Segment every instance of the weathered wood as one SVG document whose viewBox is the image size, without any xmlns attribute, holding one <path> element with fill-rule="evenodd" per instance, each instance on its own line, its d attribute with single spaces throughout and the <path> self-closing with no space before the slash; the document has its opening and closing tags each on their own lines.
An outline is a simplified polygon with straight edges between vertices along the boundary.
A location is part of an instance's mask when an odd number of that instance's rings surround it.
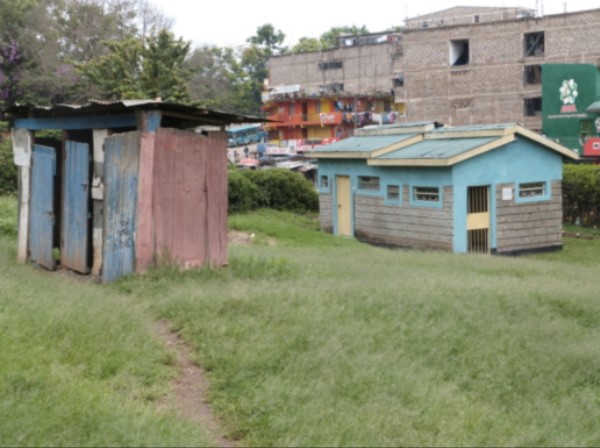
<svg viewBox="0 0 600 448">
<path fill-rule="evenodd" d="M 123 275 L 135 272 L 136 239 L 136 216 L 138 189 L 139 157 L 140 133 L 136 131 L 112 136 L 105 140 L 105 182 L 104 229 L 102 279 L 105 282 L 113 281 Z"/>
<path fill-rule="evenodd" d="M 29 230 L 30 254 L 30 260 L 50 270 L 55 269 L 55 262 L 53 254 L 53 238 L 55 217 L 54 202 L 54 180 L 56 173 L 56 154 L 54 148 L 34 144 L 31 174 L 31 209 Z"/>
<path fill-rule="evenodd" d="M 154 214 L 154 173 L 155 155 L 156 133 L 144 132 L 141 135 L 137 202 L 136 227 L 136 246 L 135 244 L 136 270 L 139 273 L 143 273 L 153 264 L 155 253 Z"/>
<path fill-rule="evenodd" d="M 28 257 L 29 235 L 30 188 L 31 168 L 32 137 L 31 133 L 24 130 L 13 130 L 12 134 L 13 138 L 13 145 L 14 161 L 18 168 L 18 200 L 19 204 L 18 219 L 18 236 L 17 259 L 18 263 L 25 263 Z"/>
<path fill-rule="evenodd" d="M 227 261 L 226 225 L 227 189 L 225 172 L 226 166 L 226 140 L 221 133 L 204 136 L 171 129 L 158 129 L 155 150 L 154 185 L 154 204 L 155 244 L 157 256 L 166 258 L 185 267 L 200 266 L 208 262 L 214 264 L 223 264 Z"/>
<path fill-rule="evenodd" d="M 129 114 L 115 115 L 85 116 L 78 117 L 75 121 L 72 117 L 44 118 L 20 118 L 14 120 L 15 129 L 24 129 L 33 131 L 38 130 L 70 130 L 101 129 L 136 128 L 136 118 L 134 113 Z"/>
<path fill-rule="evenodd" d="M 227 264 L 228 247 L 227 230 L 228 203 L 227 158 L 227 138 L 224 132 L 211 133 L 207 136 L 196 136 L 195 140 L 202 139 L 207 156 L 206 164 L 207 206 L 206 214 L 207 220 L 207 239 L 208 245 L 207 262 L 213 266 L 222 266 Z"/>
<path fill-rule="evenodd" d="M 93 250 L 93 259 L 91 273 L 96 276 L 100 275 L 102 266 L 103 244 L 103 227 L 104 219 L 103 215 L 104 187 L 104 142 L 108 135 L 108 130 L 105 129 L 101 130 L 93 130 L 93 178 L 92 182 L 93 216 L 92 246 Z"/>
<path fill-rule="evenodd" d="M 448 243 L 452 242 L 452 233 L 445 233 L 445 234 L 434 232 L 432 228 L 430 231 L 415 231 L 408 229 L 394 229 L 384 228 L 366 224 L 356 223 L 356 231 L 358 231 L 382 238 L 392 238 L 398 240 L 403 238 L 407 238 L 413 241 L 431 241 L 435 242 Z"/>
<path fill-rule="evenodd" d="M 89 170 L 90 153 L 88 144 L 79 142 L 67 141 L 65 155 L 63 177 L 63 187 L 61 243 L 61 265 L 81 273 L 89 273 L 88 259 L 89 200 L 91 195 L 90 188 Z"/>
</svg>

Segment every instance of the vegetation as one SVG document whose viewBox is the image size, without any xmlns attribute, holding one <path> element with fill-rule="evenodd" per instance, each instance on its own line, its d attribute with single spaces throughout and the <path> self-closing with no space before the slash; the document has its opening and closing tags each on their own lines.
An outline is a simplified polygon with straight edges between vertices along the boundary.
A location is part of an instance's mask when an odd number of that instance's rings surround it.
<svg viewBox="0 0 600 448">
<path fill-rule="evenodd" d="M 228 189 L 230 212 L 243 212 L 265 207 L 276 210 L 302 212 L 318 211 L 318 196 L 312 184 L 300 174 L 284 169 L 276 169 L 252 171 L 233 168 L 229 170 Z"/>
<path fill-rule="evenodd" d="M 564 201 L 563 206 L 565 222 L 589 226 L 596 226 L 600 224 L 600 166 L 587 164 L 565 164 L 564 169 L 563 192 Z"/>
<path fill-rule="evenodd" d="M 15 193 L 17 190 L 17 167 L 13 164 L 12 141 L 9 139 L 2 139 L 0 142 L 0 196 L 3 195 Z"/>
<path fill-rule="evenodd" d="M 229 268 L 181 272 L 167 266 L 105 286 L 15 264 L 15 237 L 0 237 L 0 318 L 0 418 L 0 438 L 6 445 L 203 445 L 205 436 L 162 406 L 163 398 L 173 371 L 169 350 L 159 344 L 151 329 L 152 320 L 167 319 L 194 349 L 198 361 L 209 371 L 211 405 L 221 417 L 226 433 L 247 445 L 275 446 L 355 445 L 597 445 L 600 441 L 596 415 L 600 412 L 600 353 L 597 342 L 600 313 L 596 283 L 600 260 L 600 239 L 565 239 L 566 251 L 529 257 L 511 258 L 381 249 L 320 233 L 314 216 L 268 211 L 231 216 L 230 227 L 256 235 L 251 245 L 232 245 Z M 2 210 L 15 201 L 0 202 Z"/>
</svg>

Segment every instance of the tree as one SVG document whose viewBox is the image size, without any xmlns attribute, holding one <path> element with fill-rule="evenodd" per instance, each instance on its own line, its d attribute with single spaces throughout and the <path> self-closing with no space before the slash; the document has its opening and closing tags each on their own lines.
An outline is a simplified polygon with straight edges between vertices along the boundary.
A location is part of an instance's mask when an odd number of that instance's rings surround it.
<svg viewBox="0 0 600 448">
<path fill-rule="evenodd" d="M 13 100 L 26 101 L 42 104 L 61 102 L 81 102 L 94 94 L 88 90 L 75 66 L 97 59 L 111 51 L 104 43 L 154 36 L 163 28 L 169 28 L 173 22 L 144 0 L 0 0 L 0 50 L 16 43 L 20 51 L 19 76 L 13 79 L 16 83 Z"/>
<path fill-rule="evenodd" d="M 241 61 L 241 66 L 246 75 L 244 80 L 245 85 L 239 87 L 239 92 L 246 96 L 243 101 L 247 106 L 246 113 L 259 114 L 261 106 L 262 88 L 265 80 L 268 76 L 267 64 L 271 57 L 284 53 L 287 49 L 282 45 L 286 36 L 279 30 L 276 32 L 272 24 L 265 24 L 258 28 L 256 34 L 246 40 L 252 45 L 243 50 Z"/>
<path fill-rule="evenodd" d="M 167 30 L 163 30 L 156 35 L 144 42 L 139 38 L 132 38 L 121 41 L 105 42 L 109 52 L 87 63 L 77 65 L 78 70 L 85 79 L 92 90 L 98 92 L 98 96 L 113 100 L 140 98 L 153 98 L 160 97 L 165 101 L 186 102 L 190 100 L 187 85 L 192 72 L 184 65 L 191 45 L 181 39 L 176 39 L 172 33 Z"/>
<path fill-rule="evenodd" d="M 291 48 L 291 53 L 298 53 L 318 51 L 321 49 L 321 43 L 319 39 L 310 37 L 301 37 L 296 45 Z"/>
<path fill-rule="evenodd" d="M 323 49 L 332 49 L 337 48 L 338 44 L 338 37 L 342 35 L 347 34 L 354 36 L 369 34 L 369 32 L 364 24 L 360 28 L 353 24 L 352 26 L 334 27 L 320 36 L 320 41 Z"/>
</svg>

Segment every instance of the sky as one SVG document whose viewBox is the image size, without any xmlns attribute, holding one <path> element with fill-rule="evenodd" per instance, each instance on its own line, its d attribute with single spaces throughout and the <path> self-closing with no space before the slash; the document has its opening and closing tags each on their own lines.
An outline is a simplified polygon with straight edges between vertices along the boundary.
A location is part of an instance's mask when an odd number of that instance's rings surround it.
<svg viewBox="0 0 600 448">
<path fill-rule="evenodd" d="M 245 44 L 247 38 L 255 34 L 258 27 L 267 23 L 271 24 L 286 35 L 284 45 L 293 46 L 300 37 L 317 37 L 335 26 L 365 25 L 370 32 L 383 31 L 393 26 L 402 25 L 405 18 L 410 18 L 456 6 L 480 6 L 523 7 L 541 11 L 545 15 L 576 11 L 600 8 L 600 0 L 524 0 L 518 1 L 492 0 L 456 0 L 456 3 L 442 0 L 383 0 L 369 1 L 299 0 L 292 2 L 257 0 L 153 0 L 148 0 L 166 15 L 175 20 L 173 30 L 176 36 L 192 42 L 193 46 L 209 45 L 237 47 Z"/>
</svg>

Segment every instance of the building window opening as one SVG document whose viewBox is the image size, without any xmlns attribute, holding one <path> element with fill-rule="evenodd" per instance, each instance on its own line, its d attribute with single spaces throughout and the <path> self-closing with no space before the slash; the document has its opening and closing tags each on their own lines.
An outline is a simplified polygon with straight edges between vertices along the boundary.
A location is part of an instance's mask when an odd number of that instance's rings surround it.
<svg viewBox="0 0 600 448">
<path fill-rule="evenodd" d="M 454 40 L 450 42 L 450 65 L 455 66 L 468 65 L 470 61 L 469 48 L 469 40 Z"/>
<path fill-rule="evenodd" d="M 324 70 L 340 69 L 344 66 L 341 60 L 331 60 L 333 61 L 329 61 L 321 62 L 319 64 L 319 69 Z"/>
<path fill-rule="evenodd" d="M 367 176 L 359 176 L 358 181 L 358 188 L 362 190 L 377 190 L 377 192 L 380 188 L 380 181 L 379 177 Z"/>
<path fill-rule="evenodd" d="M 524 57 L 540 57 L 544 56 L 544 32 L 535 32 L 533 33 L 528 33 L 524 35 Z"/>
<path fill-rule="evenodd" d="M 413 192 L 414 195 L 413 198 L 416 201 L 439 202 L 440 201 L 439 188 L 437 187 L 414 187 Z"/>
<path fill-rule="evenodd" d="M 541 84 L 542 80 L 542 65 L 528 65 L 524 67 L 524 85 L 537 85 Z"/>
<path fill-rule="evenodd" d="M 524 100 L 524 115 L 529 117 L 534 116 L 541 116 L 542 112 L 542 97 L 535 97 L 533 98 L 528 98 Z"/>
<path fill-rule="evenodd" d="M 320 181 L 321 181 L 320 184 L 321 188 L 325 189 L 329 188 L 329 180 L 328 176 L 324 175 L 322 175 Z"/>
<path fill-rule="evenodd" d="M 396 201 L 400 200 L 400 189 L 399 185 L 388 185 L 387 188 L 387 199 L 391 201 Z"/>
<path fill-rule="evenodd" d="M 519 184 L 519 198 L 529 198 L 539 196 L 544 196 L 545 192 L 545 182 L 534 182 L 530 183 L 525 183 Z"/>
<path fill-rule="evenodd" d="M 404 87 L 404 76 L 403 74 L 399 74 L 396 78 L 393 79 L 393 87 L 395 88 L 400 87 Z"/>
</svg>

